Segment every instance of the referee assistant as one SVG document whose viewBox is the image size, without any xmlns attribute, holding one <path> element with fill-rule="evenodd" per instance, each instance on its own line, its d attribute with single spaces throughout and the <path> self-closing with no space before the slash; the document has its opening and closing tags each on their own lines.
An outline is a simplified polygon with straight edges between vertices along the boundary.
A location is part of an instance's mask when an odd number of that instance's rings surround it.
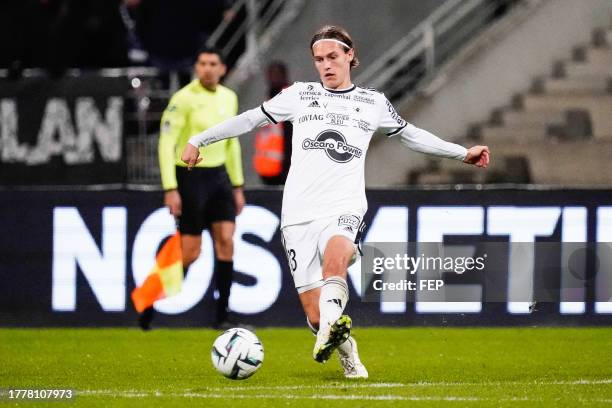
<svg viewBox="0 0 612 408">
<path fill-rule="evenodd" d="M 215 251 L 214 282 L 219 294 L 214 326 L 223 328 L 228 325 L 228 302 L 233 275 L 233 236 L 235 229 L 235 217 L 242 211 L 245 201 L 242 189 L 243 179 L 240 144 L 237 138 L 232 138 L 215 143 L 201 149 L 204 160 L 198 163 L 191 171 L 187 171 L 187 165 L 180 160 L 181 153 L 191 136 L 236 115 L 238 108 L 237 95 L 231 90 L 221 85 L 220 81 L 226 70 L 220 51 L 213 48 L 203 48 L 198 54 L 195 64 L 196 79 L 180 90 L 172 97 L 162 117 L 159 144 L 159 158 L 165 205 L 177 219 L 181 234 L 184 271 L 200 256 L 202 231 L 208 228 L 212 236 Z M 144 323 L 151 320 L 143 315 Z"/>
</svg>

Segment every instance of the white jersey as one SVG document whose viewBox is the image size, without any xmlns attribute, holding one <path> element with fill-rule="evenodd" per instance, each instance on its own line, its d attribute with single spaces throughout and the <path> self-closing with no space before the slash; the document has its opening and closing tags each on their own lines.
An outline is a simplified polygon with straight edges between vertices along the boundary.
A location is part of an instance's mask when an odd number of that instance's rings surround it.
<svg viewBox="0 0 612 408">
<path fill-rule="evenodd" d="M 315 82 L 296 82 L 260 107 L 271 122 L 293 121 L 293 132 L 291 165 L 284 190 L 281 225 L 285 226 L 340 214 L 353 214 L 363 217 L 367 209 L 364 178 L 365 158 L 371 138 L 377 129 L 381 129 L 390 136 L 398 133 L 407 126 L 407 122 L 400 117 L 384 95 L 376 91 L 354 86 L 342 91 L 329 90 Z"/>
<path fill-rule="evenodd" d="M 329 90 L 316 82 L 297 82 L 257 108 L 247 111 L 191 138 L 189 143 L 197 147 L 206 145 L 228 137 L 245 133 L 267 121 L 271 122 L 292 121 L 293 127 L 291 165 L 284 189 L 281 222 L 282 227 L 337 215 L 350 214 L 363 217 L 367 209 L 364 178 L 365 158 L 370 141 L 375 131 L 380 129 L 390 136 L 398 135 L 402 143 L 412 150 L 463 161 L 467 152 L 464 147 L 444 141 L 424 130 L 411 125 L 401 118 L 384 95 L 374 90 L 353 86 L 345 90 Z"/>
</svg>

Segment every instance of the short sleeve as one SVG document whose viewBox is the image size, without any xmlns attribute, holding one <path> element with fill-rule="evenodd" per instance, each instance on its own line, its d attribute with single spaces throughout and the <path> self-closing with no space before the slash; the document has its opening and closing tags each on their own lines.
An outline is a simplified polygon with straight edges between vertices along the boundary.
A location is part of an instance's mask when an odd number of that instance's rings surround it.
<svg viewBox="0 0 612 408">
<path fill-rule="evenodd" d="M 379 124 L 379 128 L 389 136 L 395 135 L 402 131 L 407 125 L 407 122 L 398 114 L 393 106 L 384 95 L 381 95 L 381 116 Z"/>
<path fill-rule="evenodd" d="M 297 92 L 298 83 L 294 83 L 294 84 L 284 89 L 271 99 L 263 103 L 260 108 L 271 123 L 275 124 L 279 122 L 288 121 L 292 121 L 294 118 L 294 112 L 297 105 L 297 100 L 298 90 Z"/>
</svg>

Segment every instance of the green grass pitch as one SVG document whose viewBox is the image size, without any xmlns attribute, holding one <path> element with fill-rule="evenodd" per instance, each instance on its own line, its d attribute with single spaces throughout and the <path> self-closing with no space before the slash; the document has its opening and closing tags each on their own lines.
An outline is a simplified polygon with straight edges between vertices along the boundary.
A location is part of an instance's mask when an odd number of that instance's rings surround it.
<svg viewBox="0 0 612 408">
<path fill-rule="evenodd" d="M 314 338 L 307 329 L 260 329 L 256 332 L 264 344 L 265 358 L 262 368 L 250 379 L 239 381 L 225 379 L 213 370 L 210 359 L 211 344 L 219 332 L 200 329 L 158 329 L 146 333 L 133 329 L 0 329 L 0 389 L 17 388 L 72 388 L 78 394 L 72 402 L 16 402 L 3 396 L 0 404 L 61 407 L 64 403 L 71 407 L 143 406 L 266 407 L 289 406 L 367 407 L 426 406 L 551 406 L 612 406 L 612 328 L 356 328 L 354 334 L 359 343 L 362 359 L 371 373 L 369 380 L 349 381 L 344 379 L 336 357 L 322 365 L 313 361 L 311 355 Z"/>
</svg>

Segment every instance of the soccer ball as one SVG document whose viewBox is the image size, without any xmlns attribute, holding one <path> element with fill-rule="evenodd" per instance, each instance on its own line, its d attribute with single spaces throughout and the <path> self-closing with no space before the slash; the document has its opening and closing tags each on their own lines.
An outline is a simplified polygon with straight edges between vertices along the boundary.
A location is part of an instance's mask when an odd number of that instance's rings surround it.
<svg viewBox="0 0 612 408">
<path fill-rule="evenodd" d="M 213 344 L 211 355 L 212 363 L 216 370 L 227 378 L 240 380 L 248 378 L 256 372 L 261 366 L 263 361 L 264 355 L 263 345 L 254 333 L 242 328 L 233 328 L 224 332 L 218 337 Z"/>
</svg>

